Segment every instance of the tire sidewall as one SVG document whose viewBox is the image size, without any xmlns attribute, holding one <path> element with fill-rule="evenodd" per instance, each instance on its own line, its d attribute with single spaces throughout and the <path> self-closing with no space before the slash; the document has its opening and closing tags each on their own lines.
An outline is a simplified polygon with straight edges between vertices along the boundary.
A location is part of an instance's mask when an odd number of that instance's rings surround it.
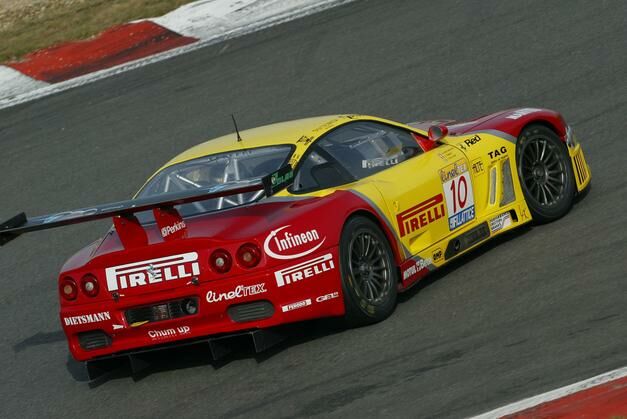
<svg viewBox="0 0 627 419">
<path fill-rule="evenodd" d="M 531 125 L 522 130 L 516 144 L 516 158 L 518 175 L 525 200 L 532 214 L 534 220 L 539 223 L 546 223 L 557 219 L 566 214 L 571 207 L 573 202 L 576 190 L 575 181 L 569 154 L 566 146 L 551 129 L 542 125 Z M 531 196 L 524 182 L 522 170 L 524 162 L 522 152 L 525 146 L 540 136 L 544 138 L 553 145 L 555 146 L 559 153 L 560 158 L 563 162 L 565 167 L 565 178 L 564 193 L 562 199 L 555 205 L 551 207 L 545 207 L 539 204 L 533 196 Z"/>
<path fill-rule="evenodd" d="M 342 287 L 346 312 L 345 317 L 349 326 L 357 326 L 374 323 L 384 320 L 393 312 L 396 305 L 398 276 L 394 257 L 387 238 L 376 224 L 367 218 L 361 216 L 357 216 L 352 218 L 345 224 L 340 241 L 340 266 Z M 350 272 L 348 254 L 352 238 L 362 232 L 367 232 L 375 237 L 382 244 L 389 263 L 389 275 L 392 283 L 386 299 L 381 304 L 374 304 L 364 299 L 355 291 L 356 283 Z"/>
</svg>

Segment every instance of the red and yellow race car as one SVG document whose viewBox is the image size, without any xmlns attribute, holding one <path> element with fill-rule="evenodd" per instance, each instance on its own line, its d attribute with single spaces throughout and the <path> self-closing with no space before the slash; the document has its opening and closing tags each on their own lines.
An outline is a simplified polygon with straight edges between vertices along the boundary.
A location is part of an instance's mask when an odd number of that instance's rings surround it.
<svg viewBox="0 0 627 419">
<path fill-rule="evenodd" d="M 504 111 L 466 122 L 433 121 L 404 124 L 370 116 L 354 115 L 325 116 L 275 124 L 213 139 L 183 152 L 157 171 L 131 200 L 27 219 L 23 213 L 0 225 L 0 244 L 5 244 L 22 233 L 110 217 L 114 227 L 102 238 L 79 251 L 66 262 L 59 275 L 60 319 L 74 359 L 86 362 L 92 378 L 99 370 L 100 364 L 113 358 L 125 358 L 138 367 L 147 351 L 205 341 L 216 359 L 228 351 L 228 338 L 249 336 L 259 352 L 280 339 L 273 326 L 321 317 L 342 316 L 349 326 L 362 325 L 386 319 L 395 308 L 397 293 L 405 291 L 425 275 L 493 237 L 530 222 L 545 223 L 563 216 L 590 181 L 590 171 L 575 135 L 559 113 L 545 109 L 525 108 Z"/>
</svg>

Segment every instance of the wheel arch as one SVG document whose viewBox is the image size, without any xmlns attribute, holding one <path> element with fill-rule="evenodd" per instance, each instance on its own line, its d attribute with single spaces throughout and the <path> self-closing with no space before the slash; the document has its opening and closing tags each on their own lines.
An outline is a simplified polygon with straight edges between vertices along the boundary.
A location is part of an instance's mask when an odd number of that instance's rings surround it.
<svg viewBox="0 0 627 419">
<path fill-rule="evenodd" d="M 400 269 L 400 265 L 406 259 L 402 251 L 402 244 L 397 239 L 387 224 L 381 220 L 379 215 L 373 211 L 363 208 L 355 210 L 348 215 L 344 221 L 343 226 L 347 224 L 350 219 L 358 216 L 362 216 L 374 222 L 377 227 L 383 232 L 393 253 L 396 267 Z"/>
<path fill-rule="evenodd" d="M 521 135 L 522 132 L 530 126 L 535 125 L 540 125 L 545 127 L 553 131 L 560 139 L 564 143 L 566 144 L 565 125 L 560 122 L 561 127 L 558 127 L 558 121 L 554 119 L 552 120 L 545 118 L 536 118 L 538 119 L 533 119 L 525 123 L 520 129 L 518 133 L 517 138 Z"/>
</svg>

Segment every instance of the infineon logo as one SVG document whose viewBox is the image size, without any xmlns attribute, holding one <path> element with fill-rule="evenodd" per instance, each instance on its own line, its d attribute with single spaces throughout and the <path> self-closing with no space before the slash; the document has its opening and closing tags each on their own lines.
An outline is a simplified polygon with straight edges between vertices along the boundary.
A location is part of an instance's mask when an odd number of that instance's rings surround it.
<svg viewBox="0 0 627 419">
<path fill-rule="evenodd" d="M 112 291 L 157 283 L 162 282 L 198 276 L 200 272 L 198 261 L 198 255 L 195 251 L 187 253 L 131 263 L 112 267 L 106 269 L 106 277 L 108 290 Z"/>
<path fill-rule="evenodd" d="M 293 233 L 285 230 L 291 226 L 287 225 L 271 231 L 264 241 L 264 250 L 267 255 L 273 258 L 285 260 L 298 258 L 312 253 L 318 249 L 324 242 L 326 237 L 320 238 L 320 235 L 316 229 L 312 229 L 302 232 Z"/>
</svg>

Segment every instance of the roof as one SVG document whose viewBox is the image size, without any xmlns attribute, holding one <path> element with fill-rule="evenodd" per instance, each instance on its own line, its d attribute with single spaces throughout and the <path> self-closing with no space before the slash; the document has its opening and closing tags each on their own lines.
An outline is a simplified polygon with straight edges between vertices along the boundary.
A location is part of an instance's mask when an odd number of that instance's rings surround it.
<svg viewBox="0 0 627 419">
<path fill-rule="evenodd" d="M 334 115 L 330 115 L 283 122 L 245 130 L 240 132 L 242 140 L 238 142 L 235 133 L 228 134 L 205 142 L 188 149 L 165 164 L 161 169 L 175 164 L 212 154 L 272 145 L 285 144 L 295 145 L 302 136 L 316 137 L 334 125 L 332 122 L 340 123 L 345 121 L 345 117 Z M 321 127 L 326 128 L 321 131 Z"/>
</svg>

